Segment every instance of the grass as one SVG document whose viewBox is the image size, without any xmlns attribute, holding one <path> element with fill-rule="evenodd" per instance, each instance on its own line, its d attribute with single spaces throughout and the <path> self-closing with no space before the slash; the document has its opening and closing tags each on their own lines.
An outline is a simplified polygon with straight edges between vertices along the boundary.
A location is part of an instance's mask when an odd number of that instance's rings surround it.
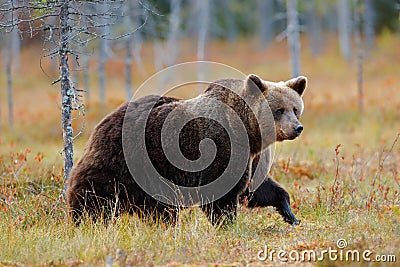
<svg viewBox="0 0 400 267">
<path fill-rule="evenodd" d="M 398 65 L 400 54 L 394 47 L 399 47 L 400 39 L 394 36 L 378 38 L 377 46 L 367 57 L 365 63 L 365 109 L 363 115 L 357 112 L 355 64 L 342 62 L 333 44 L 319 57 L 315 58 L 305 52 L 301 60 L 304 73 L 309 79 L 309 88 L 305 96 L 306 109 L 302 121 L 306 131 L 295 141 L 277 144 L 272 174 L 290 193 L 294 212 L 301 223 L 296 229 L 287 225 L 272 208 L 250 210 L 240 206 L 236 223 L 229 227 L 212 227 L 198 208 L 184 210 L 175 226 L 140 221 L 136 216 L 124 216 L 117 218 L 110 224 L 94 223 L 89 220 L 77 227 L 67 221 L 65 204 L 59 198 L 63 183 L 62 178 L 61 136 L 58 109 L 58 87 L 50 87 L 51 79 L 47 79 L 35 66 L 34 47 L 24 50 L 22 59 L 32 64 L 23 64 L 21 72 L 27 74 L 14 80 L 16 124 L 12 130 L 3 123 L 0 134 L 0 265 L 13 266 L 27 265 L 31 266 L 50 265 L 62 266 L 79 265 L 104 265 L 109 255 L 118 266 L 117 251 L 127 252 L 126 264 L 136 266 L 181 265 L 228 266 L 278 264 L 279 260 L 262 262 L 257 259 L 258 252 L 264 248 L 299 252 L 311 250 L 337 249 L 336 240 L 347 239 L 348 249 L 371 250 L 373 257 L 379 254 L 394 255 L 400 260 L 400 175 L 399 171 L 400 153 L 400 119 L 398 111 L 400 107 Z M 249 73 L 257 73 L 266 79 L 279 80 L 289 77 L 286 47 L 277 43 L 266 49 L 257 48 L 256 41 L 241 40 L 232 46 L 222 42 L 212 42 L 209 52 L 210 59 L 229 64 Z M 85 132 L 75 143 L 76 158 L 78 158 L 92 128 L 100 119 L 124 100 L 123 61 L 110 60 L 107 103 L 104 107 L 96 102 L 96 90 L 92 90 L 92 101 L 89 105 Z M 291 262 L 300 265 L 304 264 L 330 266 L 341 265 L 347 262 L 330 261 L 327 256 L 323 262 Z M 190 44 L 183 42 L 181 61 L 190 60 L 192 56 Z M 151 47 L 145 47 L 146 71 L 151 74 Z M 0 92 L 2 121 L 6 119 L 4 90 Z M 140 84 L 144 77 L 136 76 L 134 84 Z M 50 74 L 51 64 L 45 63 L 45 68 Z M 4 84 L 4 77 L 0 75 L 0 82 Z M 349 262 L 354 265 L 366 263 Z M 249 48 L 254 51 L 248 56 Z M 92 79 L 95 88 L 95 74 Z"/>
</svg>

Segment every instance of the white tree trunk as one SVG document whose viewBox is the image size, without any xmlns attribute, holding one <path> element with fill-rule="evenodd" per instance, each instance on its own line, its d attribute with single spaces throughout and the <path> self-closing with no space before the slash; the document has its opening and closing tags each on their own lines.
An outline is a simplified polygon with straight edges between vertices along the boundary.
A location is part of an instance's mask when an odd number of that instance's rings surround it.
<svg viewBox="0 0 400 267">
<path fill-rule="evenodd" d="M 106 19 L 104 19 L 104 15 L 107 11 L 107 7 L 105 2 L 103 2 L 98 4 L 98 14 L 104 14 L 102 15 L 101 16 L 100 23 L 104 25 L 105 26 L 101 27 L 99 31 L 100 31 L 101 37 L 99 40 L 99 63 L 98 67 L 99 89 L 99 100 L 101 104 L 105 104 L 105 66 L 108 56 L 109 50 L 108 41 L 104 37 L 109 36 L 109 32 L 110 30 L 108 25 L 106 25 L 107 23 Z"/>
<path fill-rule="evenodd" d="M 133 52 L 133 57 L 137 67 L 138 67 L 139 74 L 142 76 L 147 76 L 142 59 L 141 53 L 142 49 L 143 39 L 141 29 L 133 34 L 132 44 Z M 144 13 L 147 13 L 143 10 L 143 6 L 139 0 L 133 0 L 132 4 L 133 10 L 131 11 L 132 17 L 134 21 L 134 25 L 137 27 L 142 24 L 141 18 Z"/>
<path fill-rule="evenodd" d="M 133 36 L 129 35 L 125 37 L 125 54 L 126 52 L 125 61 L 125 85 L 126 97 L 128 101 L 132 98 L 132 48 Z M 126 4 L 127 10 L 127 14 L 124 19 L 125 29 L 129 29 L 133 26 L 135 26 L 132 19 L 132 1 L 128 1 Z"/>
<path fill-rule="evenodd" d="M 310 38 L 310 46 L 312 55 L 315 56 L 319 55 L 321 49 L 323 37 L 321 16 L 319 13 L 319 11 L 316 7 L 315 3 L 314 3 L 310 1 L 308 4 L 308 14 L 307 18 L 308 30 Z"/>
<path fill-rule="evenodd" d="M 197 51 L 197 61 L 201 61 L 205 60 L 205 48 L 207 40 L 209 28 L 210 14 L 210 0 L 203 0 L 201 1 L 196 1 L 197 15 L 198 30 Z M 199 63 L 198 68 L 198 72 L 197 77 L 198 81 L 204 81 L 205 73 L 206 70 L 202 67 L 204 65 Z M 203 91 L 203 86 L 200 84 L 198 88 L 199 92 Z"/>
<path fill-rule="evenodd" d="M 197 60 L 204 60 L 205 56 L 205 47 L 208 35 L 209 26 L 210 14 L 210 0 L 204 0 L 200 1 L 196 1 L 197 5 L 197 11 L 198 33 L 197 55 Z"/>
<path fill-rule="evenodd" d="M 360 30 L 361 26 L 361 18 L 362 16 L 361 11 L 362 13 L 361 8 L 357 0 L 355 0 L 355 6 L 356 6 L 354 11 L 355 25 L 354 30 L 355 28 L 355 35 L 357 51 L 357 75 L 358 97 L 358 108 L 360 113 L 364 112 L 363 111 L 363 44 L 361 38 Z"/>
<path fill-rule="evenodd" d="M 260 20 L 259 27 L 260 41 L 262 46 L 264 46 L 268 44 L 273 38 L 274 34 L 274 30 L 273 26 L 274 22 L 274 5 L 273 1 L 267 0 L 258 0 L 258 4 Z"/>
<path fill-rule="evenodd" d="M 181 4 L 182 0 L 170 0 L 170 4 L 169 25 L 169 30 L 167 44 L 167 50 L 169 54 L 168 58 L 167 59 L 167 65 L 170 66 L 174 64 L 176 62 L 177 56 L 179 49 L 179 45 L 178 41 L 180 25 L 181 21 Z"/>
<path fill-rule="evenodd" d="M 299 22 L 297 8 L 297 0 L 287 0 L 287 31 L 288 43 L 291 61 L 292 71 L 292 77 L 296 77 L 300 75 L 300 49 L 299 26 Z"/>
<path fill-rule="evenodd" d="M 374 27 L 375 23 L 374 2 L 374 0 L 364 0 L 364 26 L 365 40 L 368 47 L 369 48 L 373 47 L 375 42 L 375 31 Z"/>
<path fill-rule="evenodd" d="M 87 107 L 91 100 L 90 88 L 89 75 L 89 68 L 90 56 L 88 51 L 86 51 L 81 55 L 82 61 L 82 70 L 84 93 L 84 99 Z M 81 20 L 82 25 L 85 27 L 91 26 L 86 16 L 83 16 Z M 86 7 L 83 7 L 87 13 L 90 9 Z"/>
<path fill-rule="evenodd" d="M 342 55 L 345 59 L 346 61 L 350 61 L 352 56 L 351 41 L 351 15 L 350 6 L 348 0 L 337 0 L 338 25 L 340 51 Z"/>
<path fill-rule="evenodd" d="M 99 89 L 99 100 L 101 104 L 105 104 L 105 65 L 107 57 L 106 54 L 106 43 L 105 45 L 106 39 L 105 41 L 102 37 L 99 42 L 99 61 L 98 69 Z"/>
</svg>

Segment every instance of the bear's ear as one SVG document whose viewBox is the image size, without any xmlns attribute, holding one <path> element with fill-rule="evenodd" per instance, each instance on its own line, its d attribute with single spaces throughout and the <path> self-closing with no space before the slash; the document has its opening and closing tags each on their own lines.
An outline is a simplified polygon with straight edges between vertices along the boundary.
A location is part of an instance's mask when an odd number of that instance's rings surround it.
<svg viewBox="0 0 400 267">
<path fill-rule="evenodd" d="M 263 92 L 267 89 L 263 82 L 261 78 L 254 74 L 249 74 L 246 78 L 245 82 L 246 84 L 246 89 L 250 92 Z"/>
<path fill-rule="evenodd" d="M 307 78 L 304 76 L 300 76 L 289 80 L 285 82 L 286 86 L 293 89 L 294 90 L 301 96 L 302 96 L 306 88 L 307 84 Z"/>
</svg>

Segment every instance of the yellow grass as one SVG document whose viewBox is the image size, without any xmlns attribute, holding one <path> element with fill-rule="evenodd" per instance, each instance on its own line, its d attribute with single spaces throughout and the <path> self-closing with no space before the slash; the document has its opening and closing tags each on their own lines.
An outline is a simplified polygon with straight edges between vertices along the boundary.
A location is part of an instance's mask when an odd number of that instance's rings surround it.
<svg viewBox="0 0 400 267">
<path fill-rule="evenodd" d="M 302 71 L 309 79 L 309 86 L 304 99 L 306 107 L 302 121 L 305 128 L 304 133 L 295 141 L 278 144 L 275 151 L 275 161 L 272 174 L 291 194 L 294 212 L 302 224 L 295 228 L 286 225 L 272 209 L 249 210 L 244 207 L 240 208 L 237 222 L 230 227 L 213 228 L 199 209 L 185 210 L 176 226 L 168 226 L 140 221 L 136 216 L 123 216 L 108 225 L 88 221 L 77 228 L 67 222 L 65 204 L 57 201 L 63 183 L 62 174 L 59 85 L 49 85 L 57 76 L 57 66 L 45 60 L 42 65 L 51 78 L 46 77 L 39 68 L 38 45 L 23 50 L 21 69 L 14 72 L 15 127 L 11 130 L 6 124 L 7 115 L 5 90 L 0 90 L 1 119 L 0 148 L 0 265 L 104 265 L 107 254 L 115 259 L 117 248 L 127 251 L 127 263 L 131 265 L 227 265 L 252 265 L 273 264 L 269 261 L 262 262 L 257 259 L 257 253 L 267 245 L 269 249 L 302 251 L 312 249 L 319 251 L 330 248 L 337 249 L 336 241 L 342 237 L 348 241 L 348 249 L 371 250 L 374 256 L 378 254 L 396 255 L 399 262 L 400 232 L 400 177 L 399 173 L 400 141 L 395 141 L 400 131 L 400 83 L 399 68 L 400 56 L 398 36 L 385 35 L 379 38 L 375 48 L 368 52 L 364 62 L 364 111 L 361 115 L 357 109 L 356 62 L 344 63 L 338 53 L 335 39 L 327 37 L 327 46 L 320 57 L 312 57 L 307 51 L 307 40 L 303 39 Z M 291 77 L 286 43 L 275 43 L 266 48 L 261 48 L 256 40 L 243 40 L 233 44 L 220 41 L 212 42 L 207 51 L 207 59 L 230 65 L 245 73 L 255 73 L 267 80 L 283 80 Z M 75 142 L 75 159 L 79 157 L 93 127 L 106 114 L 125 100 L 123 51 L 118 51 L 107 65 L 107 101 L 104 107 L 98 103 L 96 58 L 91 59 L 91 103 L 87 103 L 86 130 Z M 145 43 L 143 54 L 147 75 L 141 77 L 137 68 L 133 68 L 134 86 L 138 86 L 154 72 L 152 43 Z M 182 41 L 179 62 L 194 60 L 194 48 L 189 41 Z M 341 265 L 347 262 L 331 261 L 326 257 L 322 265 Z M 0 84 L 5 84 L 4 70 L 1 69 Z M 341 143 L 337 155 L 334 149 Z M 81 124 L 77 121 L 73 124 L 77 127 Z"/>
</svg>

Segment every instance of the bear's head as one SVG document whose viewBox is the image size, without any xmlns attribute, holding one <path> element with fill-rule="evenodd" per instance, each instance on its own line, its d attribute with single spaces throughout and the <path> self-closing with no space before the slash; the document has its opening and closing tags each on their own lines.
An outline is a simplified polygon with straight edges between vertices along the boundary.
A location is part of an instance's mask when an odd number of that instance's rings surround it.
<svg viewBox="0 0 400 267">
<path fill-rule="evenodd" d="M 303 127 L 299 120 L 304 108 L 302 97 L 307 85 L 307 78 L 303 76 L 291 79 L 285 82 L 275 82 L 265 81 L 256 75 L 251 74 L 246 77 L 246 86 L 248 90 L 260 90 L 269 104 L 274 119 L 276 130 L 276 141 L 293 140 L 301 134 Z"/>
</svg>

